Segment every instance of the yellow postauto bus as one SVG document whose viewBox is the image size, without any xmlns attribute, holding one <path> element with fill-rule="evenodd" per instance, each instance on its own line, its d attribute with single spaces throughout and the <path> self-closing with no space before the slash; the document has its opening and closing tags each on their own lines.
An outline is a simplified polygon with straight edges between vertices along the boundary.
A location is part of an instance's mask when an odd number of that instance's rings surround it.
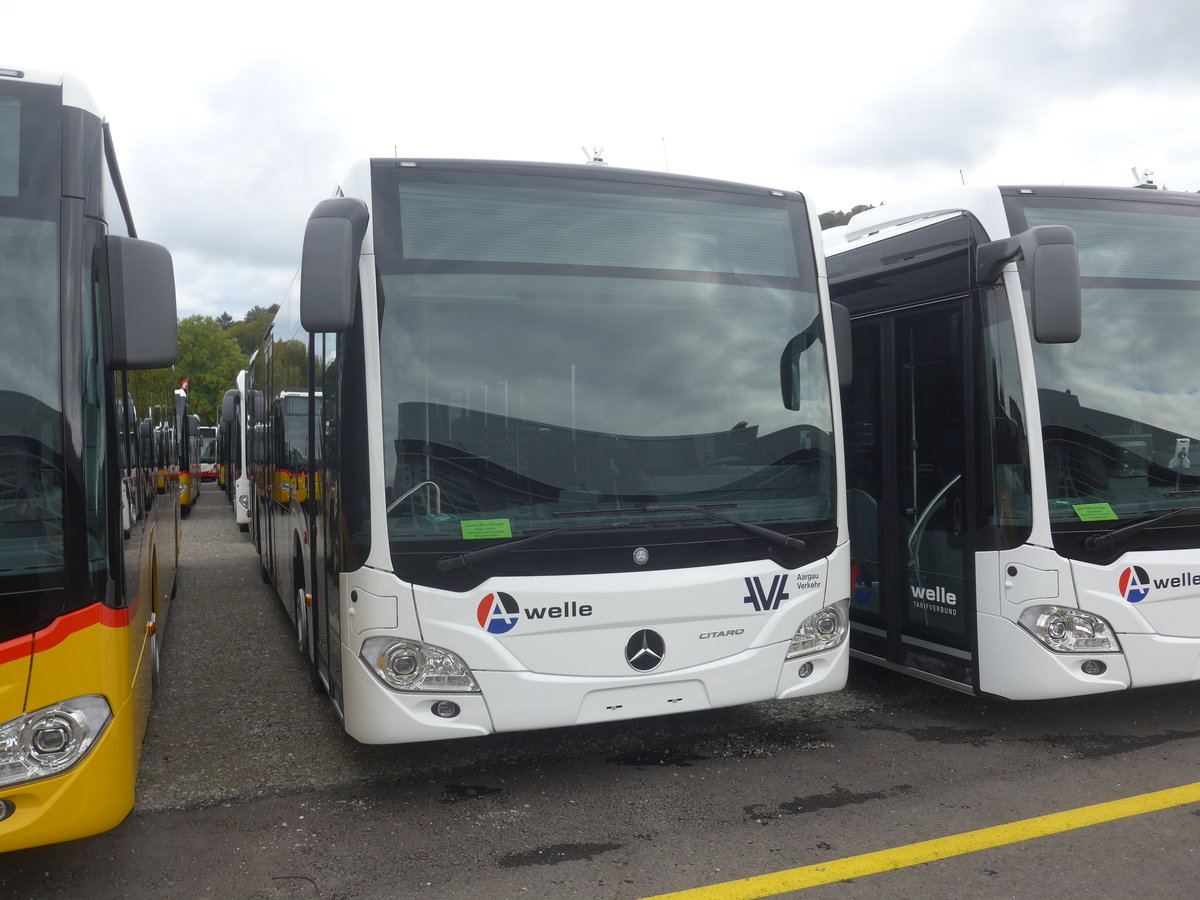
<svg viewBox="0 0 1200 900">
<path fill-rule="evenodd" d="M 173 267 L 167 250 L 137 237 L 106 124 L 83 84 L 69 77 L 0 67 L 0 312 L 5 322 L 0 379 L 0 852 L 94 835 L 119 823 L 133 806 L 135 780 L 178 557 L 178 492 L 155 490 L 151 441 L 140 441 L 136 412 L 172 399 L 153 396 L 143 369 L 169 366 L 177 354 Z M 122 497 L 142 512 L 123 529 Z"/>
</svg>

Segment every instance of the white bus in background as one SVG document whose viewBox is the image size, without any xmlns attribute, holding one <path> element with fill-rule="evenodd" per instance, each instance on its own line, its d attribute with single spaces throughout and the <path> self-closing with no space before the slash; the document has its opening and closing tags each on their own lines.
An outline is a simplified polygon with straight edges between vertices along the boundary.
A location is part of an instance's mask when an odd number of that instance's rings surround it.
<svg viewBox="0 0 1200 900">
<path fill-rule="evenodd" d="M 204 481 L 218 481 L 218 457 L 217 430 L 216 426 L 199 426 L 198 430 L 199 436 L 199 452 L 200 478 Z"/>
<path fill-rule="evenodd" d="M 1200 432 L 1200 391 L 1194 365 L 1200 325 L 1200 196 L 1138 189 L 1004 187 L 969 188 L 869 210 L 825 236 L 831 296 L 852 314 L 853 382 L 843 393 L 853 574 L 852 654 L 957 688 L 1018 699 L 1048 698 L 1196 680 L 1200 673 L 1200 464 L 1193 464 L 1193 445 Z"/>
<path fill-rule="evenodd" d="M 368 743 L 419 741 L 658 715 L 819 693 L 842 688 L 847 672 L 846 617 L 850 586 L 831 319 L 815 215 L 797 193 L 670 175 L 585 166 L 381 159 L 357 164 L 332 199 L 318 204 L 307 226 L 301 272 L 250 366 L 247 390 L 265 399 L 251 421 L 252 523 L 265 577 L 279 590 L 317 684 L 329 692 L 351 736 Z"/>
<path fill-rule="evenodd" d="M 250 490 L 247 435 L 246 370 L 240 370 L 236 377 L 236 388 L 227 391 L 223 399 L 221 418 L 222 435 L 221 454 L 225 470 L 225 492 L 233 507 L 234 515 L 240 530 L 245 531 L 249 529 Z"/>
</svg>

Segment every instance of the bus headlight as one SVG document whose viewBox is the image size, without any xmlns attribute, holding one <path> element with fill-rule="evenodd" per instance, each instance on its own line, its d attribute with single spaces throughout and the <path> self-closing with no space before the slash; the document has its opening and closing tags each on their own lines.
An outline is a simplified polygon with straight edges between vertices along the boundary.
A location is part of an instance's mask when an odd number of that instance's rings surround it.
<svg viewBox="0 0 1200 900">
<path fill-rule="evenodd" d="M 1019 618 L 1020 625 L 1050 649 L 1056 652 L 1119 652 L 1121 648 L 1115 634 L 1107 621 L 1098 615 L 1077 609 L 1052 605 L 1038 605 L 1023 610 Z"/>
<path fill-rule="evenodd" d="M 845 640 L 848 628 L 847 610 L 850 600 L 846 599 L 824 607 L 808 617 L 802 622 L 792 638 L 785 657 L 788 660 L 830 649 L 839 645 Z"/>
<path fill-rule="evenodd" d="M 480 688 L 462 657 L 446 649 L 414 640 L 388 637 L 373 637 L 364 641 L 359 655 L 380 681 L 392 690 L 437 693 L 456 692 L 479 692 Z"/>
<path fill-rule="evenodd" d="M 74 766 L 92 749 L 112 718 L 111 708 L 104 697 L 92 695 L 67 700 L 13 719 L 0 726 L 0 788 L 58 774 Z"/>
</svg>

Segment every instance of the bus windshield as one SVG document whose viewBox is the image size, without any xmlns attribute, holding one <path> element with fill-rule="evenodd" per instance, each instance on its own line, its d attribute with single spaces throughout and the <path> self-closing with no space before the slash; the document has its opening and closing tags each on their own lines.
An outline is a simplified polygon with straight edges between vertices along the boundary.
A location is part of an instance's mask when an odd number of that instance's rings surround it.
<svg viewBox="0 0 1200 900">
<path fill-rule="evenodd" d="M 59 154 L 34 150 L 52 126 L 48 111 L 57 111 L 57 105 L 38 103 L 36 91 L 25 97 L 0 94 L 0 318 L 4 323 L 4 345 L 0 357 L 0 579 L 19 578 L 18 582 L 0 581 L 0 594 L 30 588 L 27 577 L 63 570 L 63 502 L 62 411 L 60 383 L 58 209 Z"/>
<path fill-rule="evenodd" d="M 763 196 L 582 179 L 464 176 L 439 181 L 378 173 L 375 191 L 375 254 L 379 273 L 381 370 L 390 536 L 394 543 L 508 537 L 587 523 L 610 533 L 679 522 L 679 510 L 646 513 L 646 506 L 711 506 L 743 521 L 799 531 L 828 525 L 835 512 L 831 400 L 815 270 L 803 205 Z M 796 387 L 790 404 L 781 395 L 781 369 L 787 367 Z M 722 528 L 718 519 L 694 515 L 688 526 Z"/>
<path fill-rule="evenodd" d="M 1078 241 L 1083 299 L 1083 335 L 1077 344 L 1033 345 L 1040 402 L 1052 521 L 1075 522 L 1138 518 L 1178 506 L 1195 506 L 1200 496 L 1200 394 L 1195 373 L 1196 337 L 1200 329 L 1200 204 L 1023 197 L 1009 205 L 1014 232 L 1043 223 L 1072 226 Z"/>
</svg>

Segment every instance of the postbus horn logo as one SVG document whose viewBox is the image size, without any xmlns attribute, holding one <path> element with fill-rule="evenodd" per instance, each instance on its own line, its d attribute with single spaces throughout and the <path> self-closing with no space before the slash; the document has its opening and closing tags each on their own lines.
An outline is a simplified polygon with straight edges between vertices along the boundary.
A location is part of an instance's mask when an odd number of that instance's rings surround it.
<svg viewBox="0 0 1200 900">
<path fill-rule="evenodd" d="M 487 595 L 481 600 L 477 608 L 477 616 L 480 626 L 492 634 L 504 634 L 513 629 L 519 620 L 520 614 L 518 604 L 511 595 L 501 592 L 494 592 Z"/>
<path fill-rule="evenodd" d="M 1121 574 L 1119 582 L 1119 589 L 1122 597 L 1132 604 L 1144 600 L 1151 590 L 1151 581 L 1146 570 L 1139 566 L 1132 566 L 1126 568 Z"/>
</svg>

